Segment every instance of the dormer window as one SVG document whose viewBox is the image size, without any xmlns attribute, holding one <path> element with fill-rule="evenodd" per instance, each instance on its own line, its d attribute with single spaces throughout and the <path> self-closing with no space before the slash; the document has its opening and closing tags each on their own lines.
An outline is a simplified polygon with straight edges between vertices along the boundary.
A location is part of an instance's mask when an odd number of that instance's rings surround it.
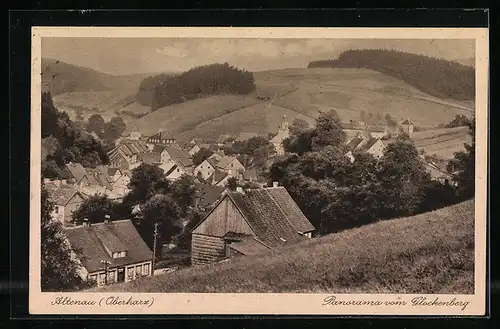
<svg viewBox="0 0 500 329">
<path fill-rule="evenodd" d="M 123 258 L 126 257 L 126 251 L 122 251 L 120 252 L 114 252 L 113 255 L 113 259 Z"/>
</svg>

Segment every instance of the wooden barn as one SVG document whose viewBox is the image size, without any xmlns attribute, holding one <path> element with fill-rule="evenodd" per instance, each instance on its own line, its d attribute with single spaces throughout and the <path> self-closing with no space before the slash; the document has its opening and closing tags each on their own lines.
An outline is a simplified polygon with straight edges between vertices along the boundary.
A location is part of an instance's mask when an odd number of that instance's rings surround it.
<svg viewBox="0 0 500 329">
<path fill-rule="evenodd" d="M 281 246 L 296 243 L 311 238 L 314 227 L 304 215 L 284 187 L 276 187 L 257 189 L 244 191 L 240 189 L 235 192 L 227 193 L 202 220 L 192 229 L 191 254 L 191 265 L 200 265 L 215 262 L 237 255 L 255 255 Z"/>
</svg>

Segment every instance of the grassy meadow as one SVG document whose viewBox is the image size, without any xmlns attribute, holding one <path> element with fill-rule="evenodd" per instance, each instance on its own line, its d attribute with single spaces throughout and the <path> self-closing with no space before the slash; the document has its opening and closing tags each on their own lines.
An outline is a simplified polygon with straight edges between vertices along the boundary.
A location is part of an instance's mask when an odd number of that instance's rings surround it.
<svg viewBox="0 0 500 329">
<path fill-rule="evenodd" d="M 474 293 L 474 199 L 456 205 L 411 217 L 384 221 L 311 240 L 256 257 L 242 257 L 211 265 L 187 268 L 171 273 L 91 290 L 101 292 L 157 292 L 234 293 L 238 292 L 281 293 L 289 292 L 310 293 L 347 293 L 470 294 Z"/>
</svg>

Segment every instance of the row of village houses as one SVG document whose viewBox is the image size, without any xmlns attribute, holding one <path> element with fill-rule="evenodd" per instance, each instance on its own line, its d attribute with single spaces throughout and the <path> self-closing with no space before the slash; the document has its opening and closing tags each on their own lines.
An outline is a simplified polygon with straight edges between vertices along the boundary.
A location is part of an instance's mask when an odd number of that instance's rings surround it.
<svg viewBox="0 0 500 329">
<path fill-rule="evenodd" d="M 81 226 L 70 226 L 72 214 L 88 196 L 95 194 L 105 194 L 118 200 L 127 193 L 131 170 L 143 163 L 156 165 L 162 168 L 167 179 L 174 180 L 185 174 L 201 177 L 205 181 L 197 190 L 197 202 L 201 208 L 207 210 L 207 214 L 191 231 L 191 265 L 198 265 L 221 261 L 237 256 L 260 254 L 281 246 L 295 243 L 311 238 L 315 229 L 285 189 L 275 182 L 272 187 L 247 190 L 239 188 L 233 192 L 226 187 L 228 177 L 249 180 L 256 179 L 255 169 L 247 169 L 235 158 L 216 152 L 197 166 L 192 163 L 192 156 L 203 147 L 210 147 L 199 140 L 194 140 L 181 147 L 175 138 L 167 132 L 161 132 L 144 139 L 134 130 L 128 137 L 120 141 L 115 149 L 109 152 L 110 165 L 89 169 L 83 168 L 80 164 L 70 163 L 64 169 L 66 180 L 46 181 L 47 188 L 56 205 L 53 212 L 54 218 L 66 224 L 66 236 L 73 250 L 80 250 L 81 277 L 96 281 L 98 285 L 129 281 L 154 274 L 152 252 L 140 236 L 130 220 L 104 218 L 102 223 L 85 222 Z M 358 129 L 348 131 L 347 156 L 353 162 L 356 150 L 367 152 L 378 158 L 382 157 L 385 147 L 381 132 Z M 284 116 L 277 135 L 271 140 L 280 154 L 284 154 L 281 144 L 282 140 L 288 137 L 288 125 Z M 439 167 L 427 163 L 427 168 L 436 180 L 445 175 Z M 408 120 L 407 131 L 413 133 L 412 122 Z"/>
</svg>

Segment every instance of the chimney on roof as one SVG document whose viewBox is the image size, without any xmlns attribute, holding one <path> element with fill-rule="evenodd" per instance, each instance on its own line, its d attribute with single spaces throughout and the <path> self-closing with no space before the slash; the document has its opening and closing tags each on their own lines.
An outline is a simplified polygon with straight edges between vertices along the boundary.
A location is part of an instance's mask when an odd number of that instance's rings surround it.
<svg viewBox="0 0 500 329">
<path fill-rule="evenodd" d="M 88 218 L 84 218 L 83 221 L 83 226 L 85 227 L 89 227 L 91 226 L 90 222 Z"/>
<path fill-rule="evenodd" d="M 272 187 L 275 188 L 279 186 L 279 185 L 278 181 L 273 181 L 272 185 L 273 183 Z"/>
<path fill-rule="evenodd" d="M 104 218 L 104 222 L 107 224 L 111 224 L 111 219 L 109 214 L 106 214 Z"/>
</svg>

